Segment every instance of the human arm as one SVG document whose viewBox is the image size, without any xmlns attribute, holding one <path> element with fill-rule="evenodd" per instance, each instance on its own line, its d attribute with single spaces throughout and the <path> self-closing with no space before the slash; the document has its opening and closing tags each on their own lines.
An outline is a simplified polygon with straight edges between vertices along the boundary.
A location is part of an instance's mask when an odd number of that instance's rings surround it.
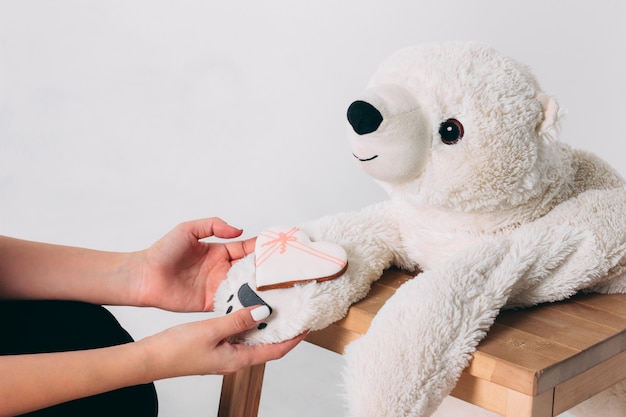
<svg viewBox="0 0 626 417">
<path fill-rule="evenodd" d="M 22 240 L 1 236 L 0 241 L 0 299 L 42 299 L 73 300 L 89 302 L 96 304 L 130 304 L 132 297 L 130 284 L 135 273 L 132 261 L 133 254 L 129 253 L 108 252 Z"/>
<path fill-rule="evenodd" d="M 186 375 L 227 374 L 246 367 L 282 357 L 303 339 L 303 335 L 281 344 L 258 346 L 228 343 L 226 339 L 257 325 L 265 317 L 251 314 L 256 307 L 251 307 L 223 317 L 179 325 L 136 342 L 110 347 L 80 351 L 23 355 L 0 356 L 0 412 L 0 416 L 10 416 L 71 400 L 124 387 L 151 382 L 155 380 Z"/>
<path fill-rule="evenodd" d="M 0 236 L 0 298 L 27 299 L 56 299 L 85 301 L 97 304 L 151 306 L 177 311 L 210 311 L 213 307 L 213 293 L 233 263 L 254 250 L 254 240 L 230 241 L 225 243 L 205 242 L 200 240 L 209 237 L 231 239 L 240 236 L 242 231 L 215 217 L 182 223 L 176 227 L 153 245 L 145 250 L 127 253 L 103 251 L 33 242 Z"/>
</svg>

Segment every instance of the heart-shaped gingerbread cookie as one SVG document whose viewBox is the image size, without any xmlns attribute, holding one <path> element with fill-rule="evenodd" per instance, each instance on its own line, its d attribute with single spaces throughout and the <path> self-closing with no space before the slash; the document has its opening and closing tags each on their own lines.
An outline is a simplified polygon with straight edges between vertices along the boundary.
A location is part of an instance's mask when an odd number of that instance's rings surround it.
<svg viewBox="0 0 626 417">
<path fill-rule="evenodd" d="M 341 246 L 328 242 L 312 242 L 307 234 L 298 228 L 277 227 L 265 230 L 257 238 L 255 250 L 256 258 L 256 289 L 260 291 L 281 288 L 286 288 L 302 283 L 314 281 L 318 282 L 330 280 L 341 276 L 347 268 L 347 254 Z"/>
</svg>

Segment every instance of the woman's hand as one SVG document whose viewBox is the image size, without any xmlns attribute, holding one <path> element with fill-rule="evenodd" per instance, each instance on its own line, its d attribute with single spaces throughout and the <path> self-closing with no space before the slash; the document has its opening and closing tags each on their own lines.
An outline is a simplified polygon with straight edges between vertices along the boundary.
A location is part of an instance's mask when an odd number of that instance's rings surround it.
<svg viewBox="0 0 626 417">
<path fill-rule="evenodd" d="M 218 218 L 201 219 L 180 224 L 149 248 L 136 254 L 140 266 L 135 280 L 137 299 L 137 305 L 156 307 L 173 311 L 212 311 L 215 292 L 234 262 L 253 252 L 255 239 L 222 243 L 200 241 L 209 237 L 232 239 L 240 236 L 243 232 Z"/>
<path fill-rule="evenodd" d="M 281 358 L 303 340 L 306 334 L 281 343 L 262 345 L 250 345 L 230 343 L 228 339 L 256 326 L 270 315 L 267 306 L 257 306 L 243 309 L 226 316 L 179 325 L 137 342 L 144 346 L 148 360 L 147 367 L 157 372 L 150 379 L 157 379 L 188 375 L 229 374 L 250 366 Z"/>
</svg>

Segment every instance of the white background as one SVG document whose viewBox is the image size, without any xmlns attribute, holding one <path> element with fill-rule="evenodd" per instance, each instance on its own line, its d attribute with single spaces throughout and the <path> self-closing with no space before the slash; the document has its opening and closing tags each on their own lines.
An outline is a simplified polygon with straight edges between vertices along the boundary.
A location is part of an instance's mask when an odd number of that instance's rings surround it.
<svg viewBox="0 0 626 417">
<path fill-rule="evenodd" d="M 294 224 L 323 215 L 354 209 L 386 197 L 352 162 L 345 137 L 345 108 L 362 89 L 379 62 L 399 47 L 432 40 L 483 40 L 532 67 L 547 92 L 555 95 L 569 112 L 563 137 L 571 144 L 594 151 L 626 174 L 624 119 L 626 111 L 625 4 L 622 0 L 584 2 L 531 0 L 511 2 L 482 0 L 374 1 L 358 0 L 301 2 L 291 1 L 176 1 L 0 0 L 0 234 L 108 250 L 133 250 L 146 247 L 181 220 L 217 215 L 246 230 L 246 238 L 273 224 Z M 268 367 L 260 416 L 343 415 L 340 380 L 341 358 L 302 343 L 289 357 Z M 161 399 L 161 417 L 216 415 L 220 377 L 190 377 L 157 383 Z M 200 315 L 182 315 L 146 309 L 116 308 L 112 309 L 136 339 Z"/>
</svg>

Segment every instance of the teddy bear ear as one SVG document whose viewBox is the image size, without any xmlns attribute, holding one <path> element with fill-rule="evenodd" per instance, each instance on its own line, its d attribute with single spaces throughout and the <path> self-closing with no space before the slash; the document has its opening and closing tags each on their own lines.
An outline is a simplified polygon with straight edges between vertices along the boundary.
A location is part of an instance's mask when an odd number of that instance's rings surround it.
<svg viewBox="0 0 626 417">
<path fill-rule="evenodd" d="M 552 128 L 558 128 L 558 124 L 560 117 L 560 109 L 558 104 L 554 98 L 542 92 L 538 92 L 535 97 L 539 102 L 541 104 L 542 108 L 543 117 L 541 122 L 537 126 L 537 133 L 546 133 Z"/>
</svg>

